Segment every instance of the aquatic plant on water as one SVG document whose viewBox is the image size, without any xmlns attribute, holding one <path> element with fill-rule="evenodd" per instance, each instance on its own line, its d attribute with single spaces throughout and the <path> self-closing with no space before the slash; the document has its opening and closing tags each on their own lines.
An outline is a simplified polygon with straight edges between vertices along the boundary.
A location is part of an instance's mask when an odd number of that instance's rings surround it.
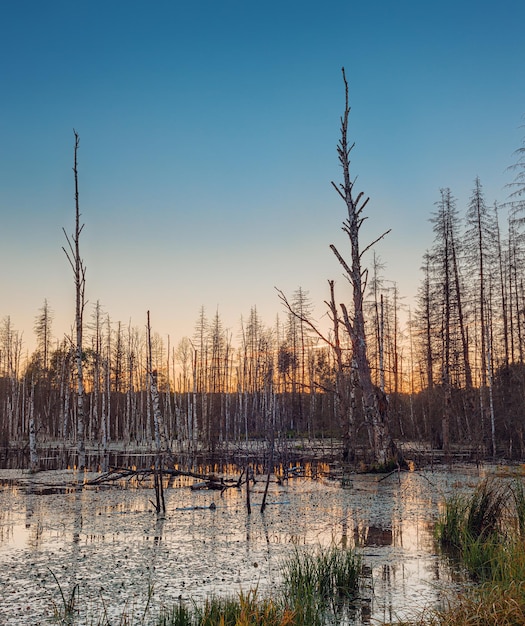
<svg viewBox="0 0 525 626">
<path fill-rule="evenodd" d="M 147 615 L 152 593 L 150 588 L 148 595 L 148 602 L 142 614 L 138 617 L 124 608 L 118 622 L 120 626 L 320 626 L 335 619 L 351 609 L 351 600 L 355 598 L 359 588 L 361 560 L 354 550 L 333 547 L 326 549 L 318 548 L 313 551 L 294 551 L 283 563 L 283 584 L 270 596 L 260 597 L 256 588 L 235 597 L 209 598 L 201 605 L 191 605 L 181 602 L 170 608 L 163 608 L 157 617 Z M 55 622 L 65 626 L 75 626 L 78 622 L 79 588 L 76 584 L 71 594 L 65 594 L 55 576 L 62 600 L 62 605 L 55 605 Z M 90 626 L 110 626 L 103 600 L 97 618 L 91 618 Z"/>
<path fill-rule="evenodd" d="M 73 625 L 77 608 L 79 596 L 79 588 L 78 583 L 74 585 L 70 593 L 66 592 L 62 587 L 54 572 L 49 568 L 48 568 L 54 579 L 59 589 L 61 600 L 61 604 L 54 603 L 54 620 L 65 626 Z"/>
</svg>

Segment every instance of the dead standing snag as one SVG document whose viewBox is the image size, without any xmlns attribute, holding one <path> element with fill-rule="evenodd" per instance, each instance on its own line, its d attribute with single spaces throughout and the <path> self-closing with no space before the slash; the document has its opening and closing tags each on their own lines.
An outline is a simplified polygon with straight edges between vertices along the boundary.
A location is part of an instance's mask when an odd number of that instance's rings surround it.
<svg viewBox="0 0 525 626">
<path fill-rule="evenodd" d="M 367 352 L 367 342 L 363 306 L 367 272 L 362 267 L 362 259 L 364 254 L 390 231 L 385 232 L 361 250 L 360 245 L 360 230 L 365 218 L 363 211 L 370 199 L 361 192 L 354 196 L 354 181 L 350 175 L 350 153 L 355 144 L 348 146 L 348 119 L 350 111 L 348 93 L 348 83 L 343 67 L 342 71 L 345 88 L 345 107 L 341 122 L 341 136 L 337 149 L 339 161 L 343 170 L 343 182 L 338 185 L 331 183 L 346 204 L 348 215 L 342 228 L 349 238 L 351 260 L 349 264 L 332 243 L 330 247 L 343 268 L 352 288 L 352 316 L 344 304 L 340 304 L 344 327 L 350 338 L 352 347 L 352 358 L 355 365 L 358 386 L 361 390 L 365 422 L 373 448 L 374 461 L 384 467 L 397 453 L 396 447 L 389 433 L 387 407 L 378 388 L 373 383 Z"/>
<path fill-rule="evenodd" d="M 343 67 L 342 71 L 345 88 L 345 107 L 341 122 L 341 137 L 337 147 L 338 158 L 343 170 L 343 183 L 332 184 L 346 205 L 348 214 L 342 228 L 349 240 L 351 261 L 347 262 L 335 245 L 329 245 L 342 267 L 352 289 L 352 305 L 350 309 L 342 302 L 338 308 L 335 303 L 334 282 L 329 280 L 331 301 L 327 302 L 333 327 L 333 338 L 325 337 L 312 321 L 296 312 L 283 293 L 278 290 L 279 296 L 289 311 L 308 325 L 335 352 L 336 368 L 335 399 L 344 443 L 343 460 L 353 460 L 355 445 L 351 440 L 355 430 L 356 390 L 361 398 L 365 425 L 367 430 L 374 463 L 384 467 L 392 460 L 397 460 L 397 449 L 390 435 L 388 425 L 388 406 L 384 392 L 374 385 L 368 358 L 363 304 L 366 287 L 367 270 L 362 267 L 363 255 L 390 231 L 386 231 L 361 250 L 360 245 L 360 230 L 365 218 L 363 212 L 370 199 L 360 192 L 354 197 L 354 182 L 350 175 L 350 153 L 355 144 L 348 146 L 348 119 L 350 111 L 348 96 L 348 85 Z M 351 358 L 343 358 L 342 332 L 350 339 Z"/>
<path fill-rule="evenodd" d="M 79 134 L 74 130 L 75 143 L 74 148 L 74 164 L 73 168 L 75 189 L 75 231 L 71 238 L 67 234 L 64 228 L 63 231 L 69 248 L 62 247 L 73 270 L 76 297 L 75 318 L 76 341 L 75 346 L 75 357 L 77 369 L 77 433 L 78 465 L 79 469 L 85 469 L 85 423 L 83 357 L 83 317 L 85 305 L 85 275 L 86 269 L 80 254 L 80 235 L 85 225 L 80 223 L 79 194 L 77 158 L 79 143 Z"/>
</svg>

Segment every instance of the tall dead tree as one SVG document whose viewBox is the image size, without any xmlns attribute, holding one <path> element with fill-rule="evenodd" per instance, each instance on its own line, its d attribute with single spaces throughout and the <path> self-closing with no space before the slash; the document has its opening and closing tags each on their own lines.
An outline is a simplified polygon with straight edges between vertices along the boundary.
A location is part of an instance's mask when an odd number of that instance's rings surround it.
<svg viewBox="0 0 525 626">
<path fill-rule="evenodd" d="M 149 386 L 153 410 L 155 445 L 156 451 L 154 471 L 154 482 L 156 497 L 156 503 L 155 505 L 157 514 L 166 512 L 163 488 L 162 468 L 163 462 L 162 458 L 167 450 L 167 442 L 164 423 L 161 412 L 158 385 L 158 375 L 157 370 L 153 368 L 150 316 L 149 310 L 147 313 L 147 355 Z"/>
<path fill-rule="evenodd" d="M 363 410 L 373 461 L 383 466 L 397 457 L 397 449 L 390 435 L 388 423 L 388 401 L 384 392 L 374 384 L 367 352 L 364 312 L 364 294 L 366 287 L 366 271 L 362 267 L 363 255 L 390 231 L 384 233 L 361 251 L 360 244 L 360 230 L 365 218 L 363 211 L 368 201 L 361 192 L 354 198 L 354 183 L 351 179 L 349 155 L 353 147 L 348 145 L 347 133 L 349 112 L 348 85 L 343 67 L 342 71 L 345 88 L 345 109 L 341 121 L 341 138 L 337 148 L 340 163 L 343 169 L 343 184 L 333 185 L 347 206 L 348 218 L 343 224 L 343 229 L 350 241 L 351 261 L 349 265 L 333 244 L 330 247 L 341 264 L 352 287 L 352 309 L 350 314 L 345 304 L 335 305 L 334 281 L 330 281 L 330 302 L 326 302 L 333 327 L 333 340 L 323 335 L 311 319 L 295 309 L 279 289 L 278 294 L 288 311 L 314 331 L 333 351 L 336 363 L 335 396 L 337 413 L 340 423 L 343 441 L 343 460 L 354 460 L 355 442 L 351 440 L 355 433 L 355 419 L 358 395 L 362 400 Z M 340 330 L 348 336 L 351 346 L 351 364 L 343 358 L 343 338 Z"/>
<path fill-rule="evenodd" d="M 332 243 L 330 247 L 343 268 L 352 288 L 352 309 L 350 314 L 345 304 L 340 304 L 344 325 L 352 343 L 353 361 L 362 398 L 365 420 L 373 446 L 374 460 L 380 464 L 386 464 L 395 453 L 395 446 L 389 434 L 388 417 L 388 404 L 385 394 L 373 384 L 371 370 L 368 358 L 364 313 L 364 296 L 367 272 L 362 265 L 363 255 L 376 243 L 389 233 L 389 229 L 362 250 L 360 244 L 360 231 L 365 219 L 363 212 L 369 200 L 362 191 L 355 195 L 354 187 L 355 181 L 350 178 L 350 153 L 355 144 L 348 145 L 348 120 L 350 111 L 348 93 L 348 84 L 343 67 L 342 71 L 345 88 L 345 107 L 341 122 L 341 136 L 337 149 L 339 161 L 343 170 L 343 182 L 339 184 L 331 183 L 346 204 L 348 215 L 342 227 L 349 239 L 351 259 L 349 264 Z"/>
<path fill-rule="evenodd" d="M 77 157 L 79 144 L 79 134 L 74 130 L 75 143 L 74 148 L 74 164 L 73 168 L 75 189 L 75 231 L 71 237 L 63 230 L 68 245 L 67 249 L 63 246 L 64 251 L 73 271 L 76 298 L 75 317 L 75 326 L 76 336 L 75 355 L 77 375 L 77 439 L 78 467 L 82 470 L 85 466 L 85 424 L 83 358 L 83 317 L 85 305 L 85 274 L 86 270 L 80 254 L 80 236 L 85 224 L 80 225 L 79 195 Z"/>
</svg>

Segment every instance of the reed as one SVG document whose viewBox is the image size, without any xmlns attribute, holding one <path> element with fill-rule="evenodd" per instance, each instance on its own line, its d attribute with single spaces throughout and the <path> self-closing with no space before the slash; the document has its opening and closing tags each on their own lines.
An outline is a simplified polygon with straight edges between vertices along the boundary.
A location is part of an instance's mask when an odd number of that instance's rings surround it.
<svg viewBox="0 0 525 626">
<path fill-rule="evenodd" d="M 452 548 L 471 576 L 481 583 L 450 599 L 445 610 L 430 612 L 421 623 L 427 626 L 525 626 L 525 503 L 525 490 L 520 479 L 512 483 L 488 479 L 480 484 L 471 496 L 457 496 L 448 501 L 437 527 L 437 537 L 443 547 Z"/>
<path fill-rule="evenodd" d="M 297 550 L 286 560 L 283 570 L 283 578 L 285 590 L 289 594 L 314 595 L 323 599 L 330 597 L 350 598 L 355 596 L 359 587 L 361 564 L 361 558 L 351 549 L 343 549 L 332 547 L 324 550 L 320 548 L 315 553 L 307 552 L 302 553 Z"/>
<path fill-rule="evenodd" d="M 161 613 L 155 626 L 192 626 L 195 624 L 192 611 L 190 609 L 186 604 L 179 602 L 179 604 L 169 609 L 164 609 Z"/>
<path fill-rule="evenodd" d="M 525 626 L 525 584 L 522 580 L 505 586 L 492 583 L 486 583 L 452 599 L 446 608 L 426 617 L 424 621 L 417 623 L 421 626 Z"/>
<path fill-rule="evenodd" d="M 473 493 L 466 509 L 465 532 L 471 539 L 485 538 L 488 540 L 501 532 L 505 505 L 509 496 L 509 489 L 507 485 L 499 482 L 494 477 L 490 477 L 480 483 Z"/>
<path fill-rule="evenodd" d="M 237 598 L 209 598 L 202 607 L 195 607 L 191 609 L 182 603 L 170 610 L 165 610 L 154 626 L 305 626 L 307 624 L 298 619 L 294 611 L 277 600 L 270 598 L 259 598 L 256 590 L 252 590 L 247 593 L 240 593 Z"/>
<path fill-rule="evenodd" d="M 499 482 L 491 477 L 481 482 L 472 494 L 455 496 L 445 503 L 445 508 L 436 526 L 436 535 L 441 545 L 459 559 L 474 578 L 481 581 L 493 580 L 496 571 L 500 569 L 502 559 L 506 556 L 511 530 L 510 520 L 516 519 L 516 509 L 509 511 L 508 502 L 513 500 L 511 496 L 512 488 L 506 483 Z M 517 487 L 514 502 L 520 495 Z M 524 500 L 524 521 L 525 519 L 525 498 Z"/>
<path fill-rule="evenodd" d="M 335 546 L 325 549 L 319 548 L 313 552 L 301 552 L 297 550 L 286 559 L 283 569 L 283 591 L 288 602 L 293 607 L 298 624 L 313 625 L 327 623 L 337 623 L 352 613 L 354 609 L 353 602 L 356 598 L 359 590 L 361 567 L 361 558 L 351 549 L 342 549 Z"/>
<path fill-rule="evenodd" d="M 523 482 L 520 480 L 515 480 L 511 487 L 511 491 L 513 499 L 516 518 L 519 535 L 523 538 L 525 538 L 525 488 Z"/>
<path fill-rule="evenodd" d="M 445 504 L 444 509 L 436 523 L 435 532 L 437 538 L 442 547 L 456 549 L 460 550 L 463 545 L 464 541 L 465 520 L 466 511 L 468 504 L 465 497 L 457 495 L 449 499 Z"/>
</svg>

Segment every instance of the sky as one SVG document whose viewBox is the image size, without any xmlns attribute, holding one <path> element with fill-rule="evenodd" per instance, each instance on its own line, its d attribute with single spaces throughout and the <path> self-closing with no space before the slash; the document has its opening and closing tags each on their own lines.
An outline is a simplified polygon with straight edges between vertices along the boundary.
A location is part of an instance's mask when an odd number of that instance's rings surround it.
<svg viewBox="0 0 525 626">
<path fill-rule="evenodd" d="M 189 1 L 85 0 L 0 0 L 0 321 L 8 316 L 29 351 L 34 341 L 34 320 L 46 299 L 54 314 L 53 334 L 60 339 L 74 323 L 74 288 L 72 272 L 62 248 L 74 229 L 73 128 L 81 136 L 78 157 L 80 208 L 84 225 L 80 245 L 86 271 L 87 320 L 97 300 L 113 322 L 144 328 L 149 309 L 153 330 L 174 343 L 192 334 L 202 306 L 209 318 L 217 312 L 234 337 L 254 306 L 269 327 L 284 312 L 275 287 L 290 295 L 300 287 L 309 294 L 316 319 L 322 324 L 329 279 L 335 279 L 341 302 L 349 297 L 348 286 L 330 244 L 347 254 L 348 245 L 341 227 L 347 210 L 330 183 L 342 179 L 336 151 L 344 102 L 341 67 L 346 69 L 351 107 L 349 137 L 355 144 L 351 157 L 357 189 L 370 197 L 361 241 L 364 246 L 390 228 L 388 236 L 375 246 L 387 285 L 395 283 L 404 304 L 413 308 L 421 276 L 422 255 L 433 244 L 430 217 L 441 188 L 449 186 L 462 215 L 478 175 L 488 204 L 507 200 L 514 151 L 523 145 L 525 104 L 525 3 L 521 0 L 364 1 L 342 0 Z"/>
</svg>

